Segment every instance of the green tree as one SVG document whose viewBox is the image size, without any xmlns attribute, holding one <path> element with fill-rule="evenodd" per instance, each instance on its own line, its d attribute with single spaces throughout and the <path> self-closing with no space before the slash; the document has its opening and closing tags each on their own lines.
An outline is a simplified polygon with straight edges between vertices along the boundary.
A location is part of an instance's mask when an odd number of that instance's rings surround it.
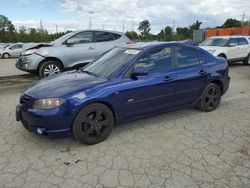
<svg viewBox="0 0 250 188">
<path fill-rule="evenodd" d="M 127 31 L 125 34 L 129 39 L 134 40 L 138 40 L 138 38 L 139 38 L 137 33 L 134 31 Z"/>
<path fill-rule="evenodd" d="M 151 29 L 150 24 L 151 23 L 147 20 L 143 20 L 143 21 L 139 23 L 139 25 L 138 29 L 140 32 L 142 39 L 146 39 L 150 38 L 150 33 L 149 33 Z"/>
<path fill-rule="evenodd" d="M 0 32 L 8 32 L 12 33 L 15 32 L 15 28 L 11 21 L 9 20 L 8 19 L 8 18 L 2 15 L 0 15 Z"/>
<path fill-rule="evenodd" d="M 164 30 L 166 38 L 166 41 L 172 41 L 173 39 L 173 32 L 172 27 L 168 26 L 166 26 Z"/>
<path fill-rule="evenodd" d="M 185 27 L 178 27 L 177 29 L 176 27 L 176 31 L 177 37 L 176 35 L 177 40 L 182 40 L 190 38 L 190 32 L 189 28 Z"/>
<path fill-rule="evenodd" d="M 236 19 L 230 18 L 226 20 L 221 27 L 225 28 L 236 27 L 241 27 L 241 21 L 240 21 Z"/>
</svg>

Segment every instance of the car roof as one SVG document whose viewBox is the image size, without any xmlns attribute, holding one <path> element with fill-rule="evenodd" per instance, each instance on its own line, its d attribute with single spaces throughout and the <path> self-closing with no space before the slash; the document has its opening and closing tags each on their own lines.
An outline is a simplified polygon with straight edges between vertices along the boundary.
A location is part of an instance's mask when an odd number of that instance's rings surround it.
<svg viewBox="0 0 250 188">
<path fill-rule="evenodd" d="M 88 29 L 84 30 L 80 30 L 74 31 L 72 32 L 77 33 L 85 31 L 93 31 L 91 32 L 95 31 L 108 32 L 117 34 L 124 35 L 124 33 L 119 31 L 109 30 L 94 29 L 93 29 Z"/>
<path fill-rule="evenodd" d="M 227 39 L 231 38 L 244 37 L 250 37 L 247 35 L 232 35 L 228 36 L 213 36 L 209 38 L 222 38 Z"/>
<path fill-rule="evenodd" d="M 153 47 L 159 47 L 165 45 L 163 44 L 167 45 L 171 45 L 170 44 L 174 45 L 179 44 L 183 44 L 185 46 L 193 46 L 195 45 L 188 44 L 182 41 L 178 42 L 179 41 L 165 42 L 154 41 L 152 42 L 140 42 L 132 44 L 122 45 L 118 47 L 122 47 L 132 49 L 141 49 Z"/>
</svg>

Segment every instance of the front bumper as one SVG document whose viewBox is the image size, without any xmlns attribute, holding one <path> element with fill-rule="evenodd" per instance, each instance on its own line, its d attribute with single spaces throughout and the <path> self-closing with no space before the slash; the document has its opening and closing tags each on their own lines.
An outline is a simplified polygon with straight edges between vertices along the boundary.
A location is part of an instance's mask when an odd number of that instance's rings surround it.
<svg viewBox="0 0 250 188">
<path fill-rule="evenodd" d="M 73 121 L 73 116 L 72 111 L 62 105 L 62 106 L 53 109 L 47 110 L 32 109 L 31 104 L 21 104 L 23 103 L 16 105 L 16 119 L 17 121 L 21 121 L 24 127 L 28 130 L 32 132 L 34 132 L 41 135 L 46 135 L 54 137 L 66 137 L 70 135 L 70 128 Z"/>
<path fill-rule="evenodd" d="M 34 53 L 35 54 L 28 55 L 26 56 L 20 55 L 16 62 L 16 68 L 17 68 L 23 71 L 30 72 L 36 72 L 40 62 L 45 59 L 44 57 Z"/>
</svg>

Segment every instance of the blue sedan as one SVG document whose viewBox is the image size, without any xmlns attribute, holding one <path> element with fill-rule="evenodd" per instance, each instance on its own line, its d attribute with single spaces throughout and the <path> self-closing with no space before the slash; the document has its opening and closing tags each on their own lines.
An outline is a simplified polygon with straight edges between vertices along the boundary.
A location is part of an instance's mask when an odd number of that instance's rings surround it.
<svg viewBox="0 0 250 188">
<path fill-rule="evenodd" d="M 195 46 L 176 42 L 171 43 L 140 43 L 121 47 L 117 47 L 107 52 L 87 66 L 79 70 L 64 73 L 51 77 L 46 78 L 34 84 L 21 95 L 20 102 L 16 109 L 16 117 L 17 121 L 21 121 L 25 128 L 39 134 L 53 136 L 66 136 L 73 135 L 77 140 L 86 144 L 96 144 L 106 139 L 112 131 L 114 125 L 157 114 L 190 106 L 194 106 L 201 110 L 206 112 L 214 110 L 218 107 L 222 95 L 228 90 L 230 79 L 228 75 L 228 65 L 225 59 L 215 57 L 209 53 Z"/>
</svg>

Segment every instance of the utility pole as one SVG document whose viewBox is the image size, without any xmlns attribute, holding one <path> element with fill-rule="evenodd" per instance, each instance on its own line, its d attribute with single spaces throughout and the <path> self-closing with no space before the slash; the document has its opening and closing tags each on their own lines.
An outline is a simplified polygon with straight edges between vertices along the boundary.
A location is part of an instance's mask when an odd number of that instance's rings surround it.
<svg viewBox="0 0 250 188">
<path fill-rule="evenodd" d="M 102 26 L 102 27 L 104 31 L 104 23 Z"/>
<path fill-rule="evenodd" d="M 90 16 L 89 25 L 89 29 L 92 29 L 92 16 L 90 15 L 94 14 L 94 11 L 88 11 L 88 13 Z"/>
<path fill-rule="evenodd" d="M 43 27 L 42 18 L 40 21 L 40 30 L 43 31 Z"/>
<path fill-rule="evenodd" d="M 245 9 L 242 15 L 242 28 L 244 26 L 245 14 L 246 16 L 245 11 Z"/>
<path fill-rule="evenodd" d="M 58 33 L 58 25 L 56 25 L 56 33 Z"/>
<path fill-rule="evenodd" d="M 124 28 L 125 30 L 124 26 L 124 22 L 123 21 L 122 28 L 123 34 L 124 32 Z"/>
</svg>

